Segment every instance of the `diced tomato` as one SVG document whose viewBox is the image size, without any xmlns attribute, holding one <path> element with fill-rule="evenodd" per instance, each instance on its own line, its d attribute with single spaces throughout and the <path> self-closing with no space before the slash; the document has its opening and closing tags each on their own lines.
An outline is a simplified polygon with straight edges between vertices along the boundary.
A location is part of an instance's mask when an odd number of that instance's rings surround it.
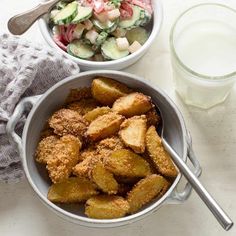
<svg viewBox="0 0 236 236">
<path fill-rule="evenodd" d="M 121 19 L 127 19 L 131 18 L 133 14 L 133 10 L 131 6 L 126 2 L 122 2 L 120 7 Z"/>
<path fill-rule="evenodd" d="M 65 44 L 63 44 L 62 35 L 54 35 L 53 37 L 54 41 L 62 50 L 67 51 L 67 48 Z"/>
<path fill-rule="evenodd" d="M 153 11 L 152 8 L 151 0 L 130 0 L 128 1 L 134 5 L 136 5 L 146 10 L 147 10 L 151 15 Z"/>
</svg>

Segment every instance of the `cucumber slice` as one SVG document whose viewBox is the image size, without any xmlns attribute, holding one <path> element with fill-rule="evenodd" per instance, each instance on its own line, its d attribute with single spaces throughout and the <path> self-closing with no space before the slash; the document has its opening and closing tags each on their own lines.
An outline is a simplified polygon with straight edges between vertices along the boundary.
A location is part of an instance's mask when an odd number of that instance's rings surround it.
<svg viewBox="0 0 236 236">
<path fill-rule="evenodd" d="M 91 46 L 90 46 L 86 44 L 81 40 L 73 40 L 67 47 L 67 52 L 72 55 L 79 58 L 83 59 L 87 59 L 92 57 L 94 55 L 94 51 L 92 50 Z"/>
<path fill-rule="evenodd" d="M 137 41 L 142 45 L 146 42 L 149 36 L 149 35 L 146 29 L 145 29 L 141 27 L 137 27 L 137 28 L 132 29 L 128 31 L 127 30 L 126 37 L 128 40 L 130 44 L 130 45 L 135 41 Z"/>
<path fill-rule="evenodd" d="M 78 6 L 78 9 L 77 7 L 78 12 L 76 16 L 72 21 L 72 22 L 70 23 L 75 24 L 79 23 L 88 19 L 92 16 L 92 9 L 93 11 L 92 7 L 88 7 Z"/>
<path fill-rule="evenodd" d="M 109 38 L 102 44 L 101 51 L 104 58 L 110 60 L 114 60 L 119 59 L 125 57 L 129 55 L 129 51 L 128 50 L 120 51 L 117 46 L 116 41 L 117 40 L 113 37 L 112 37 L 110 38 Z"/>
<path fill-rule="evenodd" d="M 108 21 L 103 23 L 96 19 L 93 19 L 92 21 L 94 25 L 98 30 L 108 32 L 106 33 L 110 33 L 114 31 L 115 31 L 115 28 L 116 30 L 118 24 L 118 20 L 113 21 L 109 21 L 108 19 Z"/>
<path fill-rule="evenodd" d="M 133 15 L 132 15 L 131 19 L 125 20 L 121 20 L 119 23 L 119 27 L 123 28 L 128 30 L 136 27 L 139 25 L 140 19 L 144 18 L 142 16 L 144 10 L 137 6 L 132 6 L 133 11 Z"/>
<path fill-rule="evenodd" d="M 108 36 L 108 33 L 104 31 L 100 33 L 96 40 L 96 45 L 99 46 L 104 43 Z"/>
<path fill-rule="evenodd" d="M 135 23 L 137 24 L 135 25 L 144 26 L 149 23 L 152 17 L 152 16 L 148 11 L 144 10 L 141 12 L 141 16 L 139 21 Z"/>
<path fill-rule="evenodd" d="M 74 19 L 77 14 L 77 2 L 75 1 L 73 2 L 68 4 L 66 7 L 59 11 L 58 15 L 57 13 L 56 15 L 53 19 L 54 23 L 60 25 L 68 24 L 69 23 Z"/>
</svg>

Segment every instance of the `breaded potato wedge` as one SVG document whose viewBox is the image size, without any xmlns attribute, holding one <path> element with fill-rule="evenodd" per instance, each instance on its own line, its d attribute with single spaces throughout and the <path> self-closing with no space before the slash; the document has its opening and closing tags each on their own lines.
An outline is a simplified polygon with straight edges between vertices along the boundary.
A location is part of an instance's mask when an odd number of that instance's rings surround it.
<svg viewBox="0 0 236 236">
<path fill-rule="evenodd" d="M 55 203 L 76 203 L 83 202 L 87 200 L 91 197 L 100 193 L 96 190 L 96 186 L 92 182 L 85 178 L 75 177 L 71 177 L 66 180 L 60 183 L 52 184 L 49 189 L 48 194 L 48 196 L 47 196 L 49 200 Z"/>
<path fill-rule="evenodd" d="M 88 217 L 92 218 L 101 219 L 110 219 L 119 218 L 125 216 L 129 209 L 129 205 L 128 203 L 123 197 L 111 195 L 99 195 L 97 196 L 91 197 L 91 198 L 87 200 L 85 208 L 85 213 Z"/>
<path fill-rule="evenodd" d="M 85 159 L 81 162 L 77 164 L 73 167 L 73 173 L 74 175 L 84 177 L 89 178 L 89 173 L 94 166 L 99 162 L 102 162 L 101 156 L 96 153 L 94 153 L 94 155 L 92 154 Z"/>
<path fill-rule="evenodd" d="M 105 193 L 112 194 L 116 194 L 118 190 L 118 184 L 114 177 L 112 173 L 107 170 L 101 162 L 98 162 L 92 169 L 90 173 L 90 179 Z"/>
<path fill-rule="evenodd" d="M 103 107 L 98 107 L 88 112 L 84 115 L 84 117 L 89 123 L 96 119 L 98 117 L 108 113 L 111 112 L 111 109 L 107 106 Z"/>
<path fill-rule="evenodd" d="M 51 179 L 53 183 L 58 183 L 63 181 L 69 178 L 70 174 L 72 173 L 72 169 L 76 164 L 78 161 L 79 152 L 81 148 L 82 144 L 78 138 L 72 135 L 66 135 L 62 137 L 61 137 L 52 149 L 51 156 L 47 161 L 47 165 L 46 167 L 48 171 L 50 179 Z"/>
<path fill-rule="evenodd" d="M 120 115 L 113 112 L 110 112 L 110 113 L 100 116 L 90 123 L 86 133 L 87 136 L 90 140 L 95 141 L 106 138 L 115 134 L 119 131 L 120 126 L 124 119 L 124 117 Z"/>
<path fill-rule="evenodd" d="M 56 111 L 49 120 L 49 123 L 50 127 L 54 129 L 55 134 L 62 136 L 67 134 L 71 134 L 82 138 L 84 135 L 87 129 L 87 123 L 85 119 L 77 112 L 69 109 L 61 109 L 57 111 Z"/>
<path fill-rule="evenodd" d="M 36 159 L 36 161 L 43 164 L 47 164 L 47 160 L 48 161 L 50 157 L 51 158 L 53 147 L 57 144 L 58 140 L 59 140 L 57 136 L 53 135 L 42 139 L 39 143 L 37 147 L 35 155 Z"/>
<path fill-rule="evenodd" d="M 106 168 L 114 174 L 116 175 L 130 177 L 144 177 L 150 174 L 151 172 L 150 167 L 147 161 L 145 161 L 142 157 L 131 151 L 126 149 L 122 149 L 112 153 L 110 156 L 104 158 L 103 162 L 104 162 Z"/>
<path fill-rule="evenodd" d="M 104 159 L 106 156 L 110 156 L 112 152 L 122 149 L 126 148 L 125 147 L 123 143 L 118 136 L 113 136 L 102 140 L 95 145 L 97 151 Z"/>
<path fill-rule="evenodd" d="M 92 94 L 91 89 L 90 87 L 82 87 L 84 88 L 71 89 L 68 96 L 67 95 L 66 103 L 68 104 L 73 102 L 80 101 L 82 99 L 92 98 Z"/>
<path fill-rule="evenodd" d="M 164 194 L 164 190 L 166 191 L 168 188 L 169 184 L 167 180 L 163 177 L 159 175 L 154 174 L 146 177 L 146 178 L 139 181 L 128 194 L 127 200 L 130 206 L 129 213 L 134 213 L 141 209 L 144 205 L 148 203 L 156 197 Z"/>
<path fill-rule="evenodd" d="M 113 80 L 109 78 L 101 77 L 97 77 L 99 78 L 95 78 L 92 83 L 92 93 L 93 97 L 101 103 L 108 106 L 112 105 L 114 101 L 118 98 L 123 96 L 131 92 L 131 89 L 130 89 L 125 85 L 117 81 Z"/>
<path fill-rule="evenodd" d="M 158 134 L 154 126 L 152 126 L 147 130 L 146 137 L 146 146 L 148 153 L 156 167 L 159 172 L 160 173 L 165 176 L 170 177 L 176 177 L 178 173 L 178 172 L 175 166 L 172 161 L 170 156 L 165 150 L 162 144 L 161 139 Z"/>
<path fill-rule="evenodd" d="M 121 139 L 127 147 L 130 147 L 134 152 L 139 153 L 143 153 L 145 150 L 145 137 L 147 129 L 147 120 L 145 115 L 140 115 L 142 116 L 136 116 L 129 118 L 122 123 L 120 127 L 119 135 Z"/>
<path fill-rule="evenodd" d="M 81 116 L 83 116 L 87 113 L 93 110 L 99 106 L 99 104 L 96 100 L 92 98 L 87 98 L 89 99 L 82 99 L 79 101 L 74 102 L 67 105 L 67 108 L 78 112 Z"/>
<path fill-rule="evenodd" d="M 150 110 L 153 106 L 152 101 L 151 103 L 151 98 L 141 93 L 135 92 L 122 97 L 121 97 L 115 101 L 112 107 L 112 110 L 117 113 L 125 116 L 126 117 L 130 117 L 144 114 Z"/>
<path fill-rule="evenodd" d="M 161 118 L 158 114 L 155 108 L 154 108 L 150 110 L 146 113 L 145 113 L 147 120 L 147 127 L 153 126 L 157 127 L 161 122 Z"/>
</svg>

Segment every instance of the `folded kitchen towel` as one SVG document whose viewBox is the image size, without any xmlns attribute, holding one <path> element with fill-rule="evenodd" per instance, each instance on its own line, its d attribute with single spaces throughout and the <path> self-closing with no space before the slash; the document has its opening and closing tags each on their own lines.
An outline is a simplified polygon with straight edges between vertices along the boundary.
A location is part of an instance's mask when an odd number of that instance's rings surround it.
<svg viewBox="0 0 236 236">
<path fill-rule="evenodd" d="M 0 181 L 8 182 L 11 181 L 17 181 L 23 177 L 23 173 L 18 152 L 15 144 L 9 142 L 5 129 L 7 122 L 11 116 L 17 103 L 24 97 L 41 94 L 57 82 L 68 76 L 79 72 L 79 68 L 77 64 L 71 61 L 47 47 L 42 45 L 36 45 L 21 38 L 5 34 L 4 34 L 0 36 Z M 23 126 L 23 122 L 17 126 L 17 131 L 20 132 Z"/>
</svg>

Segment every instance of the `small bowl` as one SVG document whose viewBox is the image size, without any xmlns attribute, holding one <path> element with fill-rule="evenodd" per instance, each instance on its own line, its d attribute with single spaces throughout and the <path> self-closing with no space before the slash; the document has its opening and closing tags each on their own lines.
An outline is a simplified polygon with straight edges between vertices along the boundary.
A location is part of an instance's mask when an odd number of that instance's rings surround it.
<svg viewBox="0 0 236 236">
<path fill-rule="evenodd" d="M 48 174 L 44 166 L 39 165 L 35 160 L 34 154 L 40 137 L 40 133 L 44 126 L 45 122 L 55 110 L 59 109 L 64 103 L 67 96 L 71 88 L 86 87 L 90 86 L 94 77 L 99 76 L 104 76 L 121 82 L 134 89 L 152 97 L 153 102 L 159 107 L 162 112 L 162 117 L 166 126 L 165 138 L 168 142 L 176 151 L 180 155 L 184 162 L 189 158 L 193 165 L 196 176 L 200 176 L 200 167 L 198 162 L 193 154 L 191 147 L 191 142 L 182 116 L 176 106 L 166 94 L 158 88 L 151 85 L 146 82 L 141 78 L 134 75 L 122 72 L 107 70 L 94 71 L 84 72 L 64 79 L 53 86 L 44 94 L 39 96 L 24 98 L 17 106 L 7 125 L 7 133 L 18 145 L 19 151 L 26 177 L 31 186 L 41 201 L 51 210 L 64 219 L 80 225 L 92 227 L 101 227 L 105 228 L 126 225 L 141 219 L 154 212 L 164 205 L 171 203 L 183 203 L 191 195 L 191 186 L 188 182 L 181 192 L 177 192 L 177 186 L 181 177 L 180 172 L 166 193 L 160 198 L 156 198 L 137 212 L 137 213 L 120 218 L 105 220 L 88 218 L 84 213 L 83 207 L 76 205 L 60 205 L 50 202 L 47 198 L 48 189 L 51 184 Z M 14 131 L 16 125 L 24 111 L 29 104 L 33 105 L 30 113 L 27 118 L 24 129 L 22 139 Z"/>
<path fill-rule="evenodd" d="M 48 25 L 48 14 L 43 17 L 39 19 L 39 27 L 42 34 L 47 43 L 58 52 L 63 54 L 67 57 L 75 62 L 80 66 L 81 70 L 94 70 L 103 69 L 116 70 L 120 70 L 133 64 L 143 56 L 147 51 L 154 41 L 156 37 L 159 33 L 161 28 L 163 17 L 162 5 L 161 0 L 152 0 L 153 12 L 153 23 L 151 33 L 148 39 L 142 47 L 138 51 L 123 58 L 117 60 L 109 61 L 98 62 L 81 59 L 75 57 L 70 55 L 66 52 L 59 48 L 53 40 L 51 31 Z"/>
</svg>

